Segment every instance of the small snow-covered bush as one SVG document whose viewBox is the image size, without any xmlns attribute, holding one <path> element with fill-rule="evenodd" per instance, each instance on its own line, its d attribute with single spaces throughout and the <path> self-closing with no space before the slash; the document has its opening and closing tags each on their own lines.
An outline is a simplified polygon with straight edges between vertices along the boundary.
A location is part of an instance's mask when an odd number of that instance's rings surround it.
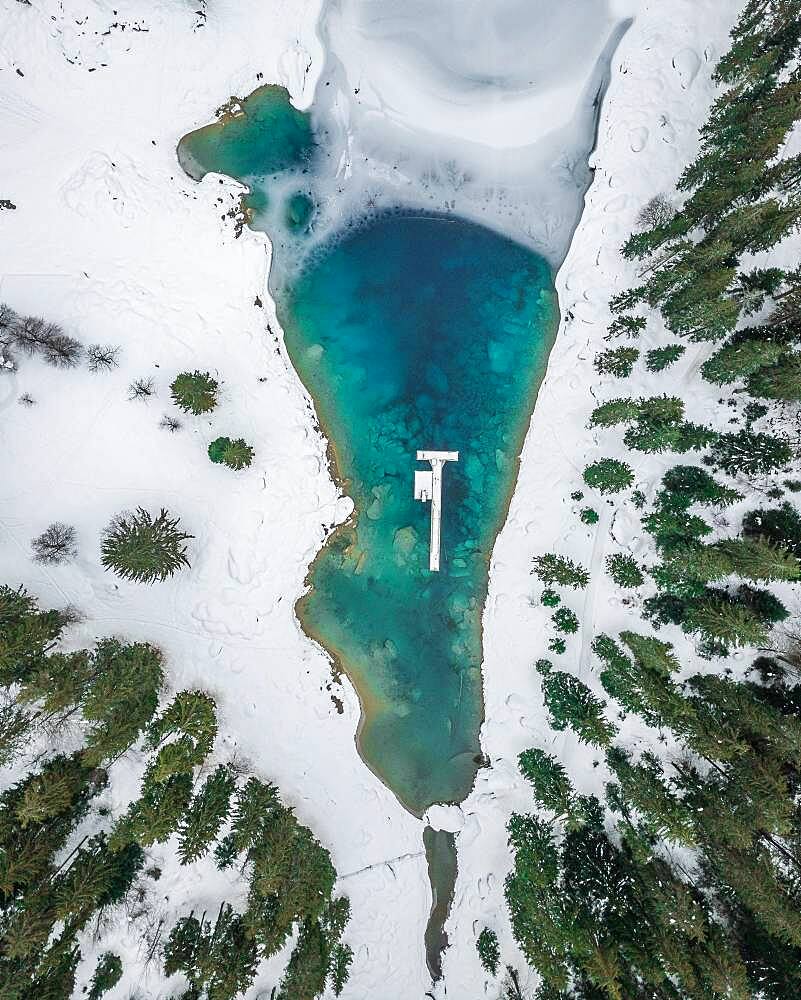
<svg viewBox="0 0 801 1000">
<path fill-rule="evenodd" d="M 169 415 L 164 415 L 159 422 L 159 427 L 164 430 L 174 433 L 180 430 L 182 426 L 181 422 L 176 418 Z"/>
<path fill-rule="evenodd" d="M 557 631 L 567 634 L 572 634 L 578 631 L 579 625 L 579 620 L 575 613 L 570 609 L 566 607 L 560 607 L 554 613 L 552 617 L 552 621 Z"/>
<path fill-rule="evenodd" d="M 561 597 L 556 591 L 550 588 L 546 588 L 542 593 L 541 598 L 542 604 L 547 607 L 557 607 L 561 602 Z"/>
</svg>

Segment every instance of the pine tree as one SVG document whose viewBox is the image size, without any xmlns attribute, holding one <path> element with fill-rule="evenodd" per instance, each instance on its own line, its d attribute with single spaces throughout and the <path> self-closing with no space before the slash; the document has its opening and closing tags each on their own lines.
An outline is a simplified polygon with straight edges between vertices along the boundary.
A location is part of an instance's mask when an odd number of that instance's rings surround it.
<svg viewBox="0 0 801 1000">
<path fill-rule="evenodd" d="M 226 437 L 219 437 L 210 444 L 208 450 L 209 457 L 213 463 L 221 463 L 236 471 L 249 466 L 252 462 L 255 452 L 243 439 L 232 440 Z"/>
<path fill-rule="evenodd" d="M 653 836 L 689 847 L 696 847 L 697 839 L 695 834 L 692 811 L 669 786 L 665 779 L 661 764 L 656 756 L 649 752 L 643 753 L 638 763 L 633 763 L 630 754 L 618 747 L 610 747 L 607 753 L 607 763 L 619 782 L 625 801 L 645 818 L 648 832 Z"/>
<path fill-rule="evenodd" d="M 179 829 L 179 856 L 183 865 L 194 861 L 206 854 L 228 815 L 230 799 L 235 787 L 235 779 L 229 767 L 220 764 L 215 771 L 207 778 L 201 789 L 194 797 L 181 822 Z"/>
<path fill-rule="evenodd" d="M 215 864 L 219 870 L 226 870 L 232 867 L 239 854 L 234 834 L 229 832 L 217 842 L 214 850 Z"/>
<path fill-rule="evenodd" d="M 108 569 L 112 569 L 124 579 L 148 583 L 165 580 L 183 566 L 189 566 L 184 542 L 193 536 L 178 529 L 180 518 L 172 518 L 164 508 L 155 518 L 141 507 L 134 513 L 124 513 L 117 516 L 104 531 L 101 546 L 101 563 Z"/>
<path fill-rule="evenodd" d="M 764 366 L 771 365 L 781 356 L 783 349 L 781 345 L 767 340 L 736 338 L 717 350 L 701 367 L 701 374 L 708 381 L 718 384 L 729 384 L 739 380 L 746 379 Z"/>
<path fill-rule="evenodd" d="M 748 432 L 743 430 L 733 434 L 724 434 L 719 437 L 712 449 L 711 455 L 712 461 L 731 475 L 741 473 L 746 475 L 765 474 L 787 465 L 793 456 L 792 450 L 787 441 L 769 434 Z"/>
<path fill-rule="evenodd" d="M 353 960 L 353 952 L 350 946 L 346 944 L 337 944 L 334 949 L 331 957 L 330 968 L 331 985 L 335 996 L 340 996 L 349 977 L 350 967 Z"/>
<path fill-rule="evenodd" d="M 639 411 L 637 403 L 629 398 L 617 398 L 609 401 L 596 407 L 593 411 L 590 418 L 590 426 L 610 427 L 636 419 Z"/>
<path fill-rule="evenodd" d="M 743 520 L 743 534 L 748 538 L 763 538 L 779 548 L 791 552 L 797 557 L 801 557 L 801 516 L 795 508 L 788 503 L 784 503 L 779 508 L 753 510 L 747 513 Z"/>
<path fill-rule="evenodd" d="M 661 348 L 656 348 L 648 351 L 646 355 L 646 368 L 652 372 L 659 372 L 678 361 L 685 352 L 687 348 L 683 345 L 677 344 L 671 344 Z"/>
<path fill-rule="evenodd" d="M 477 950 L 482 966 L 489 975 L 496 976 L 500 961 L 500 950 L 496 933 L 489 928 L 484 927 L 478 936 L 476 943 Z"/>
<path fill-rule="evenodd" d="M 68 612 L 51 611 L 39 611 L 35 600 L 22 589 L 14 590 L 0 584 L 0 684 L 6 686 L 23 681 L 40 666 L 45 655 L 53 646 L 72 619 Z"/>
<path fill-rule="evenodd" d="M 572 810 L 573 789 L 564 767 L 552 756 L 539 749 L 529 749 L 521 753 L 518 758 L 518 765 L 522 774 L 532 786 L 537 804 L 561 817 L 568 815 Z"/>
<path fill-rule="evenodd" d="M 618 315 L 608 328 L 608 334 L 606 339 L 608 339 L 624 336 L 631 339 L 637 338 L 641 332 L 645 329 L 647 322 L 646 318 L 642 316 L 626 315 Z"/>
<path fill-rule="evenodd" d="M 790 353 L 782 356 L 781 360 L 775 364 L 763 367 L 749 377 L 747 381 L 747 390 L 753 396 L 788 402 L 795 402 L 801 400 L 801 353 Z"/>
<path fill-rule="evenodd" d="M 576 614 L 570 609 L 566 607 L 560 607 L 554 613 L 551 619 L 555 629 L 559 632 L 565 634 L 573 634 L 577 632 L 579 628 L 579 620 Z"/>
<path fill-rule="evenodd" d="M 216 713 L 214 700 L 203 691 L 183 691 L 178 693 L 171 704 L 149 725 L 145 742 L 146 748 L 159 751 L 148 768 L 154 780 L 162 781 L 171 775 L 181 773 L 192 773 L 194 767 L 201 765 L 212 749 L 217 733 Z M 176 740 L 170 740 L 170 736 L 178 736 Z"/>
<path fill-rule="evenodd" d="M 550 671 L 542 677 L 544 700 L 549 713 L 549 723 L 555 730 L 562 731 L 569 727 L 573 729 L 581 742 L 599 746 L 608 746 L 615 732 L 615 727 L 604 718 L 605 703 L 596 698 L 585 684 L 572 675 L 559 671 Z"/>
<path fill-rule="evenodd" d="M 155 713 L 164 678 L 161 653 L 149 644 L 139 643 L 124 645 L 115 639 L 105 639 L 98 643 L 94 655 L 94 673 L 84 693 L 82 708 L 84 718 L 92 724 L 87 739 L 86 760 L 96 763 L 113 759 L 131 746 L 143 732 Z"/>
<path fill-rule="evenodd" d="M 586 467 L 583 474 L 584 481 L 587 485 L 598 489 L 602 494 L 619 492 L 632 485 L 634 477 L 631 468 L 625 463 L 615 459 L 606 458 L 590 464 Z"/>
<path fill-rule="evenodd" d="M 796 555 L 759 538 L 729 539 L 714 543 L 713 549 L 728 560 L 731 572 L 754 581 L 772 581 L 777 580 L 792 581 L 801 578 L 801 563 Z"/>
<path fill-rule="evenodd" d="M 533 560 L 534 572 L 546 586 L 557 584 L 575 589 L 583 589 L 589 583 L 589 575 L 585 568 L 566 557 L 551 552 L 537 557 Z"/>
<path fill-rule="evenodd" d="M 99 957 L 91 983 L 87 1000 L 99 1000 L 103 995 L 116 986 L 122 976 L 122 962 L 118 955 L 112 952 L 105 952 Z"/>
<path fill-rule="evenodd" d="M 134 841 L 146 847 L 156 843 L 163 843 L 176 831 L 191 800 L 192 794 L 192 776 L 182 773 L 173 775 L 163 781 L 155 781 L 149 774 L 145 775 L 141 796 L 131 804 L 126 814 L 116 822 L 109 839 L 109 845 L 115 851 Z"/>
<path fill-rule="evenodd" d="M 618 586 L 629 589 L 641 586 L 644 582 L 644 577 L 640 568 L 633 557 L 621 554 L 614 554 L 607 557 L 606 563 L 607 571 L 612 579 Z"/>
<path fill-rule="evenodd" d="M 708 637 L 720 640 L 728 645 L 764 645 L 767 640 L 768 631 L 764 620 L 750 608 L 720 596 L 714 595 L 696 602 L 687 609 L 684 624 L 688 631 L 699 632 Z"/>
<path fill-rule="evenodd" d="M 302 924 L 297 942 L 293 950 L 277 996 L 277 1000 L 312 1000 L 321 995 L 324 989 L 329 967 L 329 955 L 324 935 L 317 921 L 306 920 Z"/>
<path fill-rule="evenodd" d="M 680 466 L 673 467 L 664 476 L 662 482 L 664 489 L 671 495 L 670 500 L 671 506 L 677 506 L 681 509 L 685 509 L 693 503 L 723 507 L 743 499 L 742 494 L 732 489 L 720 485 L 704 469 L 694 466 Z M 660 503 L 664 505 L 665 499 L 660 497 Z"/>
<path fill-rule="evenodd" d="M 198 996 L 204 995 L 215 1000 L 232 1000 L 246 991 L 254 979 L 258 963 L 255 944 L 246 934 L 243 919 L 229 904 L 222 903 L 214 927 L 207 920 L 198 921 L 193 914 L 180 920 L 173 929 L 166 944 L 164 970 L 168 976 L 180 972 L 186 976 Z"/>
<path fill-rule="evenodd" d="M 187 372 L 180 373 L 171 384 L 171 392 L 174 402 L 186 412 L 198 415 L 209 412 L 216 406 L 219 383 L 207 372 L 196 371 L 191 373 Z"/>
<path fill-rule="evenodd" d="M 599 374 L 608 374 L 618 378 L 622 378 L 630 376 L 639 357 L 639 351 L 635 348 L 621 347 L 599 353 L 594 359 L 594 367 Z"/>
<path fill-rule="evenodd" d="M 0 703 L 0 767 L 6 767 L 13 763 L 22 753 L 30 738 L 33 722 L 32 715 L 13 704 Z"/>
</svg>

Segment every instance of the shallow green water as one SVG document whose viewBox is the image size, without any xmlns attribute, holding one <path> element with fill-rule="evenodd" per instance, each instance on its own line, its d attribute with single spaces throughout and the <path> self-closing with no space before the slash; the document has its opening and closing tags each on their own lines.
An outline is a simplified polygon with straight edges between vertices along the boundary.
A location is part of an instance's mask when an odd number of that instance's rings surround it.
<svg viewBox="0 0 801 1000">
<path fill-rule="evenodd" d="M 487 590 L 488 560 L 516 478 L 517 460 L 555 330 L 556 308 L 550 268 L 540 256 L 486 228 L 451 217 L 385 213 L 324 240 L 274 292 L 292 363 L 312 396 L 335 455 L 336 471 L 356 505 L 355 516 L 334 534 L 311 568 L 310 590 L 297 607 L 303 627 L 334 655 L 358 687 L 364 710 L 359 744 L 365 761 L 414 813 L 421 813 L 435 801 L 460 801 L 471 789 L 479 757 L 482 710 L 480 617 Z M 181 141 L 182 160 L 198 176 L 208 170 L 227 172 L 253 185 L 260 210 L 256 223 L 273 237 L 276 255 L 301 252 L 288 234 L 314 225 L 314 162 L 318 152 L 311 129 L 300 128 L 293 108 L 282 121 L 274 88 L 262 88 L 266 108 L 195 133 Z M 414 457 L 418 449 L 459 450 L 460 459 L 444 470 L 441 573 L 428 570 L 429 506 L 413 500 Z M 284 200 L 280 211 L 269 212 L 278 191 Z"/>
</svg>

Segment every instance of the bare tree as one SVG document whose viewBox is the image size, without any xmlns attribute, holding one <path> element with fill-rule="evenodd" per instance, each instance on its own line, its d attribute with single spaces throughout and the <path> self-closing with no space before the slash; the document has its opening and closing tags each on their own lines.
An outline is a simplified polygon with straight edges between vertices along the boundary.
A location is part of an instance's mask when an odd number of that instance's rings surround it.
<svg viewBox="0 0 801 1000">
<path fill-rule="evenodd" d="M 117 367 L 119 363 L 118 358 L 120 351 L 119 346 L 111 345 L 92 344 L 87 349 L 87 364 L 90 371 L 95 372 L 103 370 L 110 370 Z"/>
<path fill-rule="evenodd" d="M 32 355 L 43 349 L 47 340 L 47 325 L 44 319 L 40 317 L 28 316 L 20 318 L 8 328 L 13 342 L 19 349 L 28 355 Z"/>
<path fill-rule="evenodd" d="M 164 415 L 159 422 L 159 428 L 167 430 L 171 433 L 174 433 L 178 431 L 182 428 L 182 423 L 174 417 L 169 415 Z"/>
<path fill-rule="evenodd" d="M 636 220 L 638 226 L 645 231 L 665 225 L 672 219 L 675 213 L 675 207 L 669 198 L 661 192 L 649 200 L 641 209 Z"/>
<path fill-rule="evenodd" d="M 21 395 L 18 400 L 19 404 L 24 406 L 29 407 L 36 405 L 36 401 L 30 394 L 26 392 Z"/>
<path fill-rule="evenodd" d="M 60 564 L 77 557 L 76 533 L 75 528 L 60 522 L 53 522 L 43 533 L 32 540 L 32 547 L 34 554 L 34 561 L 44 564 L 53 565 Z"/>
<path fill-rule="evenodd" d="M 136 380 L 129 385 L 129 399 L 133 400 L 137 399 L 142 400 L 146 400 L 155 394 L 154 380 L 151 378 L 142 378 Z"/>
<path fill-rule="evenodd" d="M 83 354 L 83 348 L 79 341 L 63 332 L 60 327 L 49 323 L 46 331 L 47 339 L 42 348 L 42 355 L 45 362 L 55 367 L 61 367 L 65 368 L 77 366 Z"/>
<path fill-rule="evenodd" d="M 59 367 L 73 367 L 77 365 L 83 352 L 82 345 L 74 338 L 64 333 L 63 329 L 56 324 L 47 322 L 40 317 L 28 316 L 17 320 L 8 327 L 9 336 L 13 344 L 29 356 L 40 352 L 46 363 Z"/>
</svg>

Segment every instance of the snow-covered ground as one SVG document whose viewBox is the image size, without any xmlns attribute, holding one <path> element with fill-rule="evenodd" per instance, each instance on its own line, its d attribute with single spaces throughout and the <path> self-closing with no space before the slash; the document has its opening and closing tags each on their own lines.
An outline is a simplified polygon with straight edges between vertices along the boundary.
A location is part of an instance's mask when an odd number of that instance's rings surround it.
<svg viewBox="0 0 801 1000">
<path fill-rule="evenodd" d="M 653 195 L 672 192 L 681 171 L 698 149 L 698 133 L 715 93 L 710 76 L 718 57 L 728 48 L 728 34 L 742 5 L 736 0 L 673 0 L 669 3 L 644 2 L 616 54 L 592 162 L 596 171 L 582 217 L 557 281 L 562 321 L 522 454 L 521 470 L 509 517 L 494 550 L 486 611 L 484 679 L 486 704 L 482 743 L 493 767 L 479 772 L 475 789 L 452 824 L 463 826 L 457 842 L 460 868 L 448 932 L 451 944 L 443 966 L 450 996 L 473 995 L 494 995 L 475 953 L 475 939 L 484 924 L 497 930 L 503 958 L 524 972 L 526 965 L 512 937 L 503 899 L 503 883 L 513 861 L 506 846 L 505 825 L 512 811 L 532 811 L 533 799 L 515 764 L 522 749 L 539 746 L 566 762 L 579 793 L 598 793 L 608 778 L 597 752 L 579 744 L 572 732 L 556 733 L 548 725 L 534 660 L 549 655 L 550 611 L 537 600 L 542 587 L 531 573 L 532 557 L 551 550 L 571 557 L 592 570 L 589 589 L 572 593 L 564 600 L 578 615 L 582 625 L 556 666 L 574 673 L 603 697 L 590 647 L 591 639 L 601 631 L 614 635 L 623 628 L 646 631 L 636 607 L 627 607 L 604 571 L 605 555 L 620 551 L 642 557 L 649 545 L 632 505 L 614 515 L 613 504 L 583 485 L 580 475 L 587 463 L 608 455 L 630 461 L 642 486 L 654 481 L 677 457 L 624 453 L 620 434 L 586 426 L 595 403 L 620 395 L 642 396 L 677 391 L 685 401 L 688 418 L 727 430 L 728 408 L 709 408 L 722 393 L 699 378 L 698 369 L 713 348 L 691 345 L 669 374 L 650 375 L 641 362 L 626 382 L 598 376 L 591 363 L 597 352 L 626 341 L 604 341 L 611 315 L 607 305 L 611 295 L 635 284 L 636 268 L 622 259 L 618 250 L 635 227 L 638 212 Z M 703 667 L 680 629 L 669 626 L 660 637 L 671 642 L 690 673 Z M 638 345 L 643 351 L 671 340 L 654 317 Z M 587 527 L 577 513 L 585 505 L 599 510 L 599 524 Z M 633 742 L 644 733 L 630 718 L 622 738 Z M 585 492 L 581 503 L 569 500 L 574 489 Z"/>
<path fill-rule="evenodd" d="M 332 853 L 354 915 L 346 935 L 356 954 L 345 996 L 357 1000 L 417 1000 L 429 990 L 422 936 L 430 904 L 420 822 L 408 815 L 361 762 L 353 745 L 359 705 L 350 685 L 332 684 L 327 658 L 300 632 L 292 611 L 308 566 L 331 526 L 349 511 L 329 477 L 324 445 L 304 390 L 285 360 L 265 287 L 270 248 L 258 233 L 233 234 L 238 186 L 211 176 L 197 186 L 181 173 L 174 154 L 177 141 L 231 95 L 245 95 L 261 82 L 285 83 L 298 105 L 308 106 L 325 56 L 316 32 L 319 0 L 210 0 L 204 27 L 189 0 L 0 0 L 0 196 L 17 207 L 0 211 L 0 301 L 60 323 L 82 341 L 121 344 L 121 366 L 109 374 L 55 370 L 25 358 L 17 374 L 0 373 L 0 563 L 3 583 L 23 583 L 47 605 L 76 604 L 86 616 L 75 641 L 112 633 L 159 642 L 165 650 L 172 687 L 203 686 L 217 697 L 226 746 L 274 781 Z M 670 187 L 697 144 L 696 133 L 711 100 L 710 73 L 739 6 L 735 0 L 632 0 L 589 7 L 607 32 L 614 18 L 636 15 L 614 58 L 594 159 L 595 183 L 557 284 L 564 318 L 527 439 L 509 520 L 496 545 L 485 624 L 485 751 L 493 760 L 462 809 L 434 810 L 433 821 L 458 832 L 460 874 L 448 930 L 451 944 L 438 994 L 469 1000 L 486 992 L 473 941 L 483 923 L 498 930 L 506 959 L 521 967 L 504 915 L 501 886 L 509 865 L 504 826 L 510 812 L 531 803 L 514 764 L 520 749 L 551 742 L 532 662 L 545 651 L 547 615 L 529 602 L 538 589 L 529 574 L 532 556 L 554 548 L 599 568 L 611 542 L 609 507 L 594 530 L 580 524 L 567 499 L 587 461 L 602 453 L 586 423 L 592 405 L 593 355 L 604 346 L 608 297 L 631 279 L 617 252 L 644 201 Z M 99 530 L 115 512 L 136 506 L 169 507 L 192 533 L 191 570 L 153 588 L 122 583 L 99 565 Z M 222 404 L 209 418 L 188 418 L 177 435 L 158 429 L 175 373 L 194 368 L 211 371 L 223 383 Z M 583 628 L 570 644 L 566 665 L 587 678 L 593 620 L 614 629 L 620 609 L 598 573 L 580 608 Z M 29 540 L 55 519 L 77 525 L 81 552 L 75 564 L 46 570 L 30 562 Z M 189 872 L 170 871 L 168 914 L 208 898 L 219 882 L 200 864 Z M 206 446 L 218 434 L 245 437 L 257 449 L 254 466 L 238 475 L 207 461 Z M 138 377 L 153 377 L 158 393 L 149 403 L 128 400 L 128 384 Z M 142 980 L 126 978 L 113 996 L 126 996 L 135 987 L 161 995 L 156 968 Z M 457 50 L 448 58 L 443 87 L 470 70 Z M 587 754 L 559 735 L 560 746 L 586 760 L 586 788 L 598 777 Z M 607 36 L 597 36 L 575 62 L 586 69 Z M 565 104 L 555 97 L 535 109 L 562 121 Z M 531 4 L 499 3 L 508 17 L 531 17 Z M 637 551 L 635 521 L 612 532 Z M 382 64 L 373 92 L 383 100 L 392 92 Z M 689 349 L 676 376 L 696 369 L 699 356 Z M 704 416 L 702 398 L 688 397 L 689 418 Z M 432 106 L 431 129 L 449 117 L 439 104 Z M 18 405 L 23 392 L 37 399 L 34 407 Z M 525 46 L 539 41 L 526 21 Z M 371 42 L 383 61 L 386 42 Z M 634 380 L 632 394 L 649 387 Z"/>
<path fill-rule="evenodd" d="M 319 64 L 315 3 L 215 0 L 207 25 L 195 33 L 193 6 L 180 0 L 18 2 L 2 0 L 0 21 L 0 190 L 17 208 L 0 212 L 0 301 L 60 323 L 82 341 L 121 344 L 121 368 L 108 374 L 55 370 L 23 358 L 17 375 L 0 375 L 0 563 L 4 583 L 23 583 L 48 606 L 76 605 L 87 618 L 77 640 L 88 642 L 93 634 L 118 634 L 162 644 L 173 687 L 202 686 L 215 694 L 228 747 L 280 786 L 286 798 L 329 848 L 354 910 L 348 936 L 356 954 L 350 996 L 421 996 L 428 983 L 421 943 L 430 903 L 420 825 L 358 758 L 353 740 L 360 708 L 351 687 L 331 686 L 329 661 L 300 631 L 292 612 L 308 566 L 329 525 L 347 513 L 328 474 L 324 441 L 316 431 L 304 391 L 266 328 L 270 314 L 253 303 L 264 292 L 268 261 L 263 239 L 251 233 L 235 240 L 232 220 L 221 218 L 234 202 L 233 185 L 211 181 L 198 187 L 181 173 L 174 154 L 179 137 L 232 94 L 245 94 L 258 85 L 256 73 L 288 85 L 299 99 L 312 96 L 305 67 Z M 99 565 L 99 531 L 116 511 L 137 506 L 171 509 L 196 537 L 190 544 L 191 570 L 153 587 L 123 583 Z M 189 418 L 174 436 L 157 427 L 162 414 L 171 411 L 168 386 L 179 370 L 210 370 L 222 383 L 221 404 L 209 419 Z M 30 539 L 56 519 L 78 527 L 80 555 L 73 565 L 44 569 L 30 562 Z M 209 462 L 205 449 L 215 436 L 245 437 L 257 450 L 253 467 L 238 474 Z M 170 886 L 170 908 L 211 895 L 217 882 L 186 872 Z M 158 393 L 149 403 L 128 400 L 128 384 L 138 377 L 153 377 Z M 158 995 L 155 968 L 141 986 Z M 38 401 L 30 408 L 16 402 L 26 391 Z M 118 996 L 139 983 L 124 980 Z M 339 715 L 330 693 L 345 703 Z"/>
</svg>

